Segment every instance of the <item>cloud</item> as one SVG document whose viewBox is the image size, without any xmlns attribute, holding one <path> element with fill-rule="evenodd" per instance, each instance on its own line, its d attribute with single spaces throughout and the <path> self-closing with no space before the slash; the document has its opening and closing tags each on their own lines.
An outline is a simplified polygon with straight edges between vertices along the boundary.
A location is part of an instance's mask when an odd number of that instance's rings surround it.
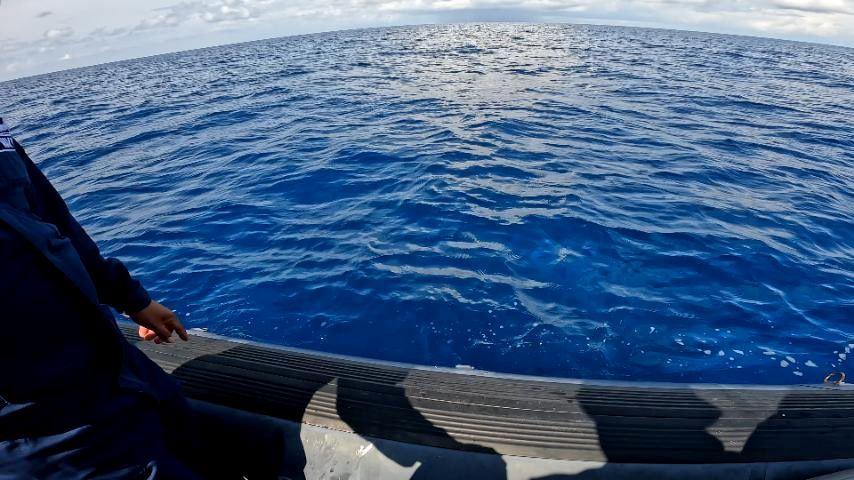
<svg viewBox="0 0 854 480">
<path fill-rule="evenodd" d="M 172 12 L 165 13 L 161 13 L 144 19 L 136 26 L 131 30 L 138 31 L 142 31 L 166 27 L 171 27 L 180 25 L 182 23 L 182 19 L 177 16 Z"/>
<path fill-rule="evenodd" d="M 53 12 L 49 11 L 42 11 L 36 15 L 36 18 L 44 18 L 53 15 Z"/>
<path fill-rule="evenodd" d="M 121 36 L 131 32 L 131 29 L 123 27 L 113 28 L 100 27 L 90 32 L 89 36 L 93 38 L 108 38 L 112 37 Z"/>
<path fill-rule="evenodd" d="M 854 14 L 854 1 L 844 0 L 775 0 L 768 5 L 772 7 L 784 10 L 792 10 L 815 13 L 834 13 L 848 15 Z"/>
<path fill-rule="evenodd" d="M 211 24 L 244 21 L 258 18 L 266 12 L 266 7 L 277 2 L 270 0 L 263 1 L 253 0 L 217 0 L 213 1 L 186 1 L 161 9 L 154 15 L 141 21 L 135 30 L 144 30 L 156 28 L 178 26 L 190 22 L 202 22 Z"/>
<path fill-rule="evenodd" d="M 60 27 L 47 30 L 43 34 L 44 39 L 51 41 L 56 41 L 71 37 L 74 33 L 73 29 L 69 27 Z"/>
</svg>

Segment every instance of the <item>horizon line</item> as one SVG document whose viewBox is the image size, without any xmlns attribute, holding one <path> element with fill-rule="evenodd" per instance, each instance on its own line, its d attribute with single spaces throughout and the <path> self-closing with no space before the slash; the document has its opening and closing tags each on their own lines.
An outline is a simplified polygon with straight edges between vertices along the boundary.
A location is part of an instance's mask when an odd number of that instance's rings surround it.
<svg viewBox="0 0 854 480">
<path fill-rule="evenodd" d="M 824 47 L 840 48 L 854 50 L 854 46 L 828 42 L 790 39 L 777 37 L 748 34 L 714 32 L 710 31 L 624 24 L 602 23 L 566 22 L 508 21 L 485 21 L 434 23 L 430 22 L 382 26 L 358 27 L 329 30 L 322 30 L 314 32 L 280 35 L 230 43 L 224 43 L 207 46 L 126 58 L 87 65 L 66 68 L 12 78 L 0 81 L 0 85 L 13 82 L 80 70 L 122 63 L 218 48 L 243 45 L 288 38 L 296 38 L 343 32 L 355 32 L 359 31 L 432 26 L 443 26 L 493 24 L 542 25 L 605 27 L 633 29 L 654 30 L 737 37 L 776 41 Z"/>
</svg>

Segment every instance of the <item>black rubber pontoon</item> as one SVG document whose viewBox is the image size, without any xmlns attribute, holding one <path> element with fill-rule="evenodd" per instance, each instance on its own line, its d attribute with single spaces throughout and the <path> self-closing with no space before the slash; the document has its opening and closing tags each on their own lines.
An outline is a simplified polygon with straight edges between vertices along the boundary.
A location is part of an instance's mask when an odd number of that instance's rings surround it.
<svg viewBox="0 0 854 480">
<path fill-rule="evenodd" d="M 443 479 L 666 479 L 670 478 L 771 479 L 805 479 L 854 468 L 854 391 L 844 386 L 789 386 L 771 387 L 618 383 L 542 379 L 400 365 L 241 342 L 196 332 L 191 342 L 163 345 L 137 344 L 155 362 L 179 379 L 198 411 L 211 422 L 227 424 L 233 438 L 263 446 L 282 478 Z M 121 325 L 128 339 L 137 340 L 134 327 Z"/>
</svg>

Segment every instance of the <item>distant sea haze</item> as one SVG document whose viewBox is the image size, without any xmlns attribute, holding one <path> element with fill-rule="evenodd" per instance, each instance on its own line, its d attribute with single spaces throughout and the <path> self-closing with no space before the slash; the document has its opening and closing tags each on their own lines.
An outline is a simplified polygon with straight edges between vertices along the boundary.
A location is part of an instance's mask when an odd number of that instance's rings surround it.
<svg viewBox="0 0 854 480">
<path fill-rule="evenodd" d="M 537 375 L 599 379 L 744 383 L 817 383 L 831 370 L 847 370 L 854 330 L 854 50 L 746 37 L 611 27 L 488 24 L 362 30 L 293 37 L 141 59 L 3 83 L 7 121 L 108 255 L 123 258 L 160 301 L 175 307 L 188 326 L 236 337 L 386 360 Z"/>
</svg>

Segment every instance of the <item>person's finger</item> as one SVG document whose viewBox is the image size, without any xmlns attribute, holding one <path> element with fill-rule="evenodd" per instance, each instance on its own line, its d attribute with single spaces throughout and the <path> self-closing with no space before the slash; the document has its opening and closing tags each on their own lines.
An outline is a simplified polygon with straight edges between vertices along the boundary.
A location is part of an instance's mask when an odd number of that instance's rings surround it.
<svg viewBox="0 0 854 480">
<path fill-rule="evenodd" d="M 188 341 L 188 336 L 183 326 L 180 321 L 175 314 L 170 312 L 170 314 L 164 322 L 165 326 L 169 329 L 170 333 L 174 332 L 184 341 Z"/>
<path fill-rule="evenodd" d="M 174 324 L 175 330 L 181 340 L 188 341 L 189 339 L 188 333 L 180 321 L 175 317 Z"/>
<path fill-rule="evenodd" d="M 152 323 L 152 327 L 161 341 L 169 343 L 170 341 L 171 332 L 165 325 Z"/>
<path fill-rule="evenodd" d="M 152 330 L 142 326 L 138 327 L 138 335 L 145 341 L 149 341 L 155 338 L 158 335 Z"/>
</svg>

